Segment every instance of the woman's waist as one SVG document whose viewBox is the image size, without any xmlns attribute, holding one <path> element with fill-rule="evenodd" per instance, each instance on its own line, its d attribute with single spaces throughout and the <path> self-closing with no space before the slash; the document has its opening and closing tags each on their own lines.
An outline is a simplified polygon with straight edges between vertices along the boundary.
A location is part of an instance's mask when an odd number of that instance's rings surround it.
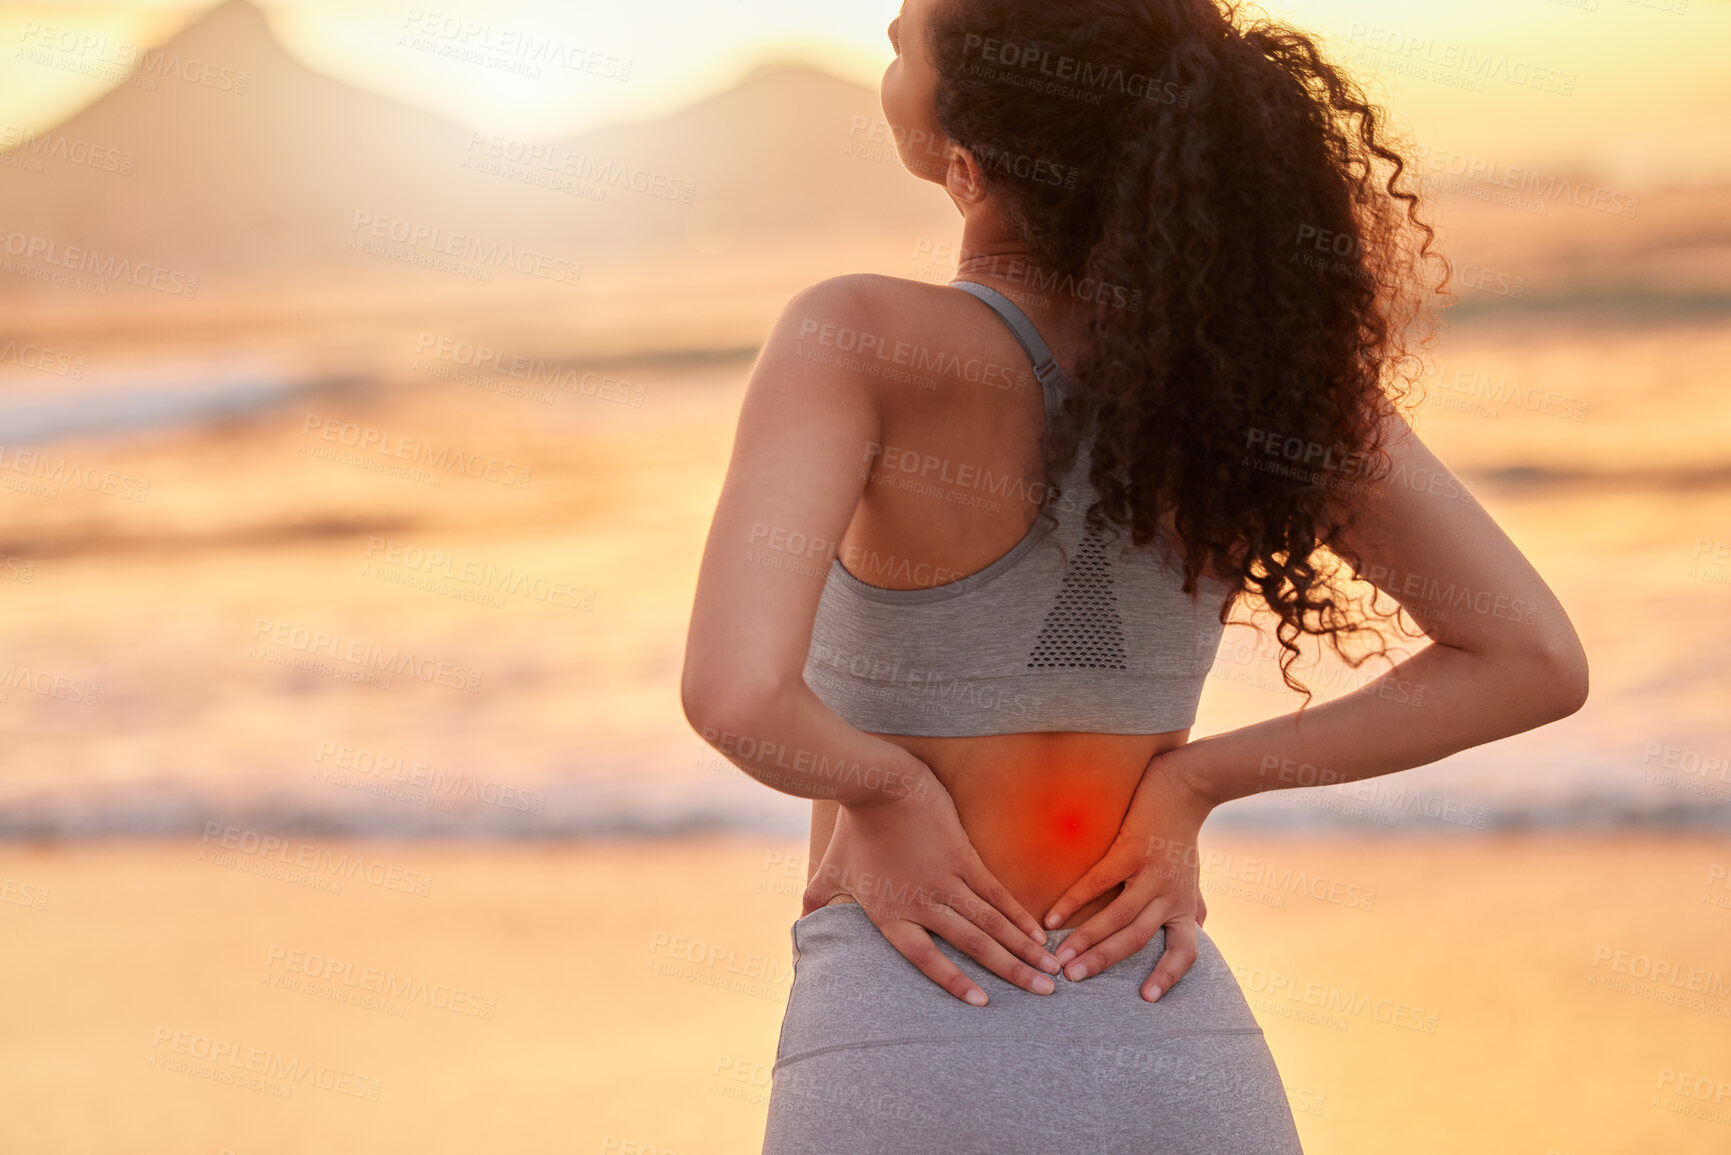
<svg viewBox="0 0 1731 1155">
<path fill-rule="evenodd" d="M 956 738 L 882 736 L 904 747 L 928 765 L 954 801 L 962 827 L 987 868 L 1040 921 L 1060 896 L 1105 854 L 1116 838 L 1145 768 L 1154 755 L 1185 743 L 1188 730 L 1148 735 L 1045 733 Z M 1074 928 L 1115 898 L 1120 888 L 1115 886 L 1076 912 L 1062 926 Z"/>
</svg>

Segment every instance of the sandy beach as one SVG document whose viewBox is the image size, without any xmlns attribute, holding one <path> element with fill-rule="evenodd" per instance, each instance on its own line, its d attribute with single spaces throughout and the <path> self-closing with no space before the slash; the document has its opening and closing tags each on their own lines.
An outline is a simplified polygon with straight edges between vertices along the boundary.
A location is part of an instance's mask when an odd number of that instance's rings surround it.
<svg viewBox="0 0 1731 1155">
<path fill-rule="evenodd" d="M 5 846 L 0 854 L 1 1063 L 7 1088 L 0 1149 L 24 1152 L 226 1152 L 658 1152 L 662 1155 L 747 1155 L 758 1150 L 804 868 L 798 843 L 733 838 L 571 846 L 347 843 L 290 836 L 270 852 L 215 833 L 209 841 Z M 1348 1154 L 1474 1151 L 1572 1155 L 1724 1152 L 1731 1135 L 1723 1088 L 1731 1084 L 1731 895 L 1723 840 L 1519 838 L 1318 841 L 1205 837 L 1210 932 L 1238 973 L 1281 1066 L 1307 1151 Z"/>
</svg>

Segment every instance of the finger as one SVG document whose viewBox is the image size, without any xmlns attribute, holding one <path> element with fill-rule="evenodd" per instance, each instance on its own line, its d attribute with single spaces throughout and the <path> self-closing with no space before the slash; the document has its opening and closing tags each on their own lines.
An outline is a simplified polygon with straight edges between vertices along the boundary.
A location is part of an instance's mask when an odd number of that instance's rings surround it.
<svg viewBox="0 0 1731 1155">
<path fill-rule="evenodd" d="M 1118 896 L 1071 933 L 1056 951 L 1067 977 L 1076 980 L 1098 973 L 1106 964 L 1105 956 L 1091 955 L 1103 943 L 1129 926 L 1153 904 L 1160 904 L 1162 919 L 1176 906 L 1174 898 L 1160 887 L 1157 881 L 1144 874 L 1131 879 Z"/>
<path fill-rule="evenodd" d="M 1143 906 L 1121 929 L 1103 937 L 1093 946 L 1071 962 L 1065 969 L 1065 975 L 1075 981 L 1097 974 L 1139 951 L 1148 944 L 1172 916 L 1174 903 L 1166 896 L 1161 896 Z"/>
<path fill-rule="evenodd" d="M 986 1006 L 988 996 L 954 962 L 937 947 L 923 927 L 903 919 L 894 919 L 879 923 L 874 916 L 873 921 L 890 944 L 928 978 L 956 998 L 975 1006 Z"/>
<path fill-rule="evenodd" d="M 964 887 L 960 892 L 947 897 L 947 901 L 933 904 L 954 911 L 989 935 L 1018 958 L 1050 974 L 1057 974 L 1060 968 L 1057 959 L 1044 948 L 1045 938 L 1042 934 L 1037 942 L 1030 939 L 996 907 Z"/>
<path fill-rule="evenodd" d="M 1150 1002 L 1155 1001 L 1181 979 L 1198 957 L 1197 942 L 1198 920 L 1178 916 L 1166 923 L 1166 940 L 1161 958 L 1141 990 L 1142 996 Z"/>
<path fill-rule="evenodd" d="M 975 853 L 971 861 L 961 872 L 962 879 L 976 896 L 998 912 L 1043 950 L 1047 936 L 1040 924 L 999 880 L 985 866 Z"/>
<path fill-rule="evenodd" d="M 1128 925 L 1147 904 L 1162 894 L 1156 879 L 1146 871 L 1126 881 L 1121 891 L 1104 907 L 1075 928 L 1057 949 L 1056 955 L 1060 963 L 1066 966 L 1099 942 Z"/>
<path fill-rule="evenodd" d="M 957 949 L 1009 983 L 1036 994 L 1050 994 L 1056 989 L 1053 979 L 1020 960 L 981 927 L 951 907 L 933 907 L 925 926 L 942 937 Z"/>
<path fill-rule="evenodd" d="M 1057 899 L 1046 916 L 1046 927 L 1053 928 L 1061 926 L 1073 913 L 1117 884 L 1126 880 L 1139 863 L 1132 856 L 1119 852 L 1115 846 Z"/>
</svg>

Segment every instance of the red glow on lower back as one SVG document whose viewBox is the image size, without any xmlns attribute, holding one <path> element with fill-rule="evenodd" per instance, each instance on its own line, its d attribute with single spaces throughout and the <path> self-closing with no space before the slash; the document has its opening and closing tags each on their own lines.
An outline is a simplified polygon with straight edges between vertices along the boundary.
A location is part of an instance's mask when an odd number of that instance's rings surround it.
<svg viewBox="0 0 1731 1155">
<path fill-rule="evenodd" d="M 1069 807 L 1057 811 L 1053 816 L 1052 829 L 1055 836 L 1064 841 L 1074 841 L 1082 837 L 1089 828 L 1088 815 L 1079 808 Z"/>
</svg>

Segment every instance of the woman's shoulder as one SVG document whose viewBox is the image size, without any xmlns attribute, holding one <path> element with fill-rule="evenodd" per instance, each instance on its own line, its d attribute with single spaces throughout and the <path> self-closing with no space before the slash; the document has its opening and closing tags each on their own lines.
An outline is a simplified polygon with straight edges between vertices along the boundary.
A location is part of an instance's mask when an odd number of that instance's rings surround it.
<svg viewBox="0 0 1731 1155">
<path fill-rule="evenodd" d="M 931 319 L 934 308 L 941 308 L 960 295 L 947 286 L 875 273 L 855 273 L 835 276 L 809 286 L 790 299 L 786 312 L 802 318 L 809 316 L 826 320 L 885 325 L 917 326 L 920 321 Z"/>
<path fill-rule="evenodd" d="M 790 300 L 766 347 L 770 353 L 850 370 L 877 383 L 921 384 L 927 393 L 942 384 L 962 384 L 968 376 L 968 366 L 979 360 L 973 347 L 983 340 L 989 348 L 1010 338 L 991 327 L 982 328 L 974 299 L 950 287 L 878 274 L 864 273 L 833 277 L 806 288 Z M 1001 349 L 1007 366 L 1017 364 L 1013 351 Z"/>
</svg>

